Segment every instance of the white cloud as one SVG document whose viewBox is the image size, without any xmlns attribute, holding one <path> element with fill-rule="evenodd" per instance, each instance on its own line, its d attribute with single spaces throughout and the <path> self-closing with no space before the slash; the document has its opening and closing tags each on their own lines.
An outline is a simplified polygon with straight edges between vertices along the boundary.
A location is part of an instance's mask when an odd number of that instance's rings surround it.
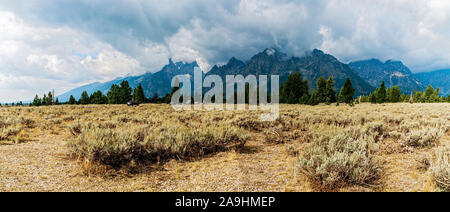
<svg viewBox="0 0 450 212">
<path fill-rule="evenodd" d="M 54 80 L 61 84 L 52 86 L 69 87 L 96 80 L 102 81 L 128 74 L 138 74 L 147 71 L 158 71 L 169 59 L 189 61 L 197 60 L 203 70 L 208 70 L 211 65 L 225 62 L 233 56 L 245 60 L 267 47 L 277 47 L 292 55 L 300 55 L 314 48 L 320 48 L 336 56 L 344 62 L 372 58 L 401 60 L 414 71 L 425 71 L 450 67 L 450 1 L 446 0 L 244 0 L 179 0 L 176 5 L 171 1 L 149 0 L 99 0 L 95 1 L 79 0 L 52 1 L 48 0 L 18 0 L 0 3 L 0 11 L 0 80 L 28 77 L 32 80 Z M 49 89 L 50 85 L 46 83 L 33 89 Z M 3 92 L 11 92 L 4 85 L 0 85 Z"/>
<path fill-rule="evenodd" d="M 130 57 L 116 50 L 109 44 L 101 41 L 89 34 L 66 27 L 41 27 L 31 26 L 10 12 L 0 12 L 0 88 L 2 92 L 0 96 L 0 102 L 31 99 L 37 93 L 43 93 L 54 88 L 60 93 L 68 89 L 90 81 L 104 81 L 128 74 L 140 74 L 146 71 L 136 59 Z M 73 52 L 83 52 L 83 56 L 73 54 Z"/>
</svg>

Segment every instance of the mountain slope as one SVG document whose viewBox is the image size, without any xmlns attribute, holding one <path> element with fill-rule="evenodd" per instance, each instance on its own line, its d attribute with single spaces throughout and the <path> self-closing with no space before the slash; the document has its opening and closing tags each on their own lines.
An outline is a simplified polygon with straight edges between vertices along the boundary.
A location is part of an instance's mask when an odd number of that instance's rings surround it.
<svg viewBox="0 0 450 212">
<path fill-rule="evenodd" d="M 411 71 L 402 62 L 389 60 L 384 63 L 376 59 L 367 60 L 352 62 L 349 65 L 357 74 L 365 80 L 372 86 L 376 87 L 380 86 L 381 82 L 384 80 L 387 87 L 399 86 L 401 91 L 405 93 L 409 93 L 414 91 L 416 89 L 421 90 L 425 89 L 425 86 L 415 78 Z"/>
<path fill-rule="evenodd" d="M 445 69 L 447 70 L 439 70 L 431 72 L 416 73 L 414 75 L 419 81 L 425 85 L 431 85 L 435 88 L 439 86 L 441 94 L 446 96 L 450 94 L 450 69 Z"/>
<path fill-rule="evenodd" d="M 163 67 L 161 71 L 154 73 L 148 73 L 138 76 L 132 76 L 123 78 L 119 78 L 108 82 L 102 83 L 97 82 L 76 88 L 65 93 L 59 96 L 58 97 L 61 102 L 64 102 L 69 100 L 70 95 L 72 95 L 77 99 L 79 99 L 83 91 L 87 91 L 89 95 L 98 90 L 105 94 L 109 91 L 111 85 L 115 84 L 119 84 L 123 81 L 128 81 L 131 88 L 135 88 L 141 83 L 144 90 L 144 94 L 148 97 L 152 97 L 156 92 L 159 96 L 163 96 L 171 92 L 172 89 L 170 85 L 173 77 L 177 75 L 183 75 L 188 74 L 192 76 L 194 72 L 194 68 L 199 66 L 196 62 L 191 63 L 187 63 L 179 62 L 175 63 L 169 58 L 169 64 Z"/>
</svg>

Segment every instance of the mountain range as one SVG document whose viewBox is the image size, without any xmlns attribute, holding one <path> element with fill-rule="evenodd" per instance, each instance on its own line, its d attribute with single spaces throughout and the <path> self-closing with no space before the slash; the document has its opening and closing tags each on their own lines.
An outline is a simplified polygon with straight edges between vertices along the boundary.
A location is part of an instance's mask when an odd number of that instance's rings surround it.
<svg viewBox="0 0 450 212">
<path fill-rule="evenodd" d="M 341 62 L 335 57 L 320 50 L 316 49 L 300 57 L 289 57 L 285 54 L 274 48 L 268 48 L 263 51 L 255 55 L 248 61 L 242 61 L 233 57 L 224 65 L 215 65 L 205 75 L 213 74 L 221 76 L 224 80 L 226 75 L 236 75 L 240 74 L 244 76 L 251 75 L 280 75 L 280 82 L 284 82 L 291 72 L 299 71 L 304 79 L 308 80 L 310 90 L 315 89 L 318 78 L 322 76 L 326 78 L 333 76 L 335 80 L 335 88 L 337 92 L 340 89 L 348 76 L 350 78 L 355 89 L 355 96 L 368 94 L 381 84 L 381 81 L 385 81 L 387 87 L 398 85 L 403 92 L 408 93 L 416 89 L 423 90 L 429 84 L 441 87 L 441 91 L 450 92 L 449 81 L 444 81 L 450 77 L 449 70 L 419 74 L 412 74 L 410 70 L 402 62 L 389 60 L 384 63 L 376 59 L 357 61 L 347 64 Z M 116 79 L 108 82 L 102 83 L 97 82 L 76 88 L 58 96 L 59 100 L 63 102 L 68 100 L 71 94 L 78 99 L 83 91 L 87 91 L 90 94 L 98 90 L 106 94 L 112 84 L 118 84 L 125 80 L 129 82 L 130 86 L 135 88 L 140 82 L 144 89 L 144 93 L 147 97 L 151 97 L 156 93 L 160 96 L 164 96 L 172 90 L 171 85 L 172 78 L 177 75 L 193 76 L 194 68 L 198 66 L 197 62 L 185 63 L 187 62 L 174 62 L 169 58 L 169 63 L 163 67 L 160 71 L 153 73 L 148 73 L 138 76 L 130 76 Z M 439 76 L 442 80 L 434 79 Z"/>
<path fill-rule="evenodd" d="M 417 79 L 425 85 L 431 85 L 435 88 L 440 88 L 440 93 L 445 96 L 450 95 L 450 69 L 446 69 L 444 70 L 439 70 L 430 72 L 426 72 L 414 74 L 414 77 Z"/>
<path fill-rule="evenodd" d="M 402 62 L 389 60 L 384 63 L 377 59 L 372 59 L 368 60 L 364 60 L 349 63 L 349 66 L 361 77 L 368 82 L 371 86 L 375 87 L 379 87 L 384 80 L 385 86 L 388 87 L 399 86 L 400 90 L 404 93 L 410 93 L 416 90 L 424 90 L 426 87 L 426 85 L 415 78 L 415 77 L 408 67 L 405 66 Z"/>
</svg>

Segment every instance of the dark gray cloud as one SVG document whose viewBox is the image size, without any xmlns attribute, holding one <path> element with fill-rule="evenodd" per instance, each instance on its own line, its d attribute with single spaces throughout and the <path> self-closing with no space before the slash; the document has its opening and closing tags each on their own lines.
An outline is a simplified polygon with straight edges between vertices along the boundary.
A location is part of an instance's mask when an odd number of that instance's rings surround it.
<svg viewBox="0 0 450 212">
<path fill-rule="evenodd" d="M 52 86 L 64 90 L 77 85 L 97 80 L 107 80 L 118 76 L 159 70 L 171 56 L 175 60 L 197 60 L 205 70 L 213 64 L 226 62 L 232 55 L 244 60 L 267 47 L 277 47 L 292 55 L 299 55 L 314 48 L 319 48 L 336 56 L 344 62 L 372 58 L 401 60 L 414 71 L 425 71 L 450 67 L 450 27 L 450 2 L 443 0 L 249 0 L 184 0 L 172 1 L 150 0 L 25 0 L 0 2 L 0 22 L 6 27 L 0 28 L 2 48 L 0 53 L 9 57 L 0 59 L 0 82 L 6 82 L 27 78 L 36 81 L 22 87 L 24 95 L 28 89 L 36 84 L 44 84 L 49 86 L 38 86 L 42 91 Z M 1 90 L 14 96 L 5 86 L 0 86 Z M 44 83 L 52 80 L 53 84 Z"/>
</svg>

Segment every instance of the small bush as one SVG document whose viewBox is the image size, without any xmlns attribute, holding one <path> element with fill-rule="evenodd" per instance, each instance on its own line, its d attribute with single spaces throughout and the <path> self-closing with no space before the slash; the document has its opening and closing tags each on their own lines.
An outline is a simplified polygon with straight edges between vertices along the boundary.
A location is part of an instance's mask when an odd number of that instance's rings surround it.
<svg viewBox="0 0 450 212">
<path fill-rule="evenodd" d="M 349 185 L 366 185 L 371 183 L 379 177 L 380 164 L 379 160 L 373 154 L 377 149 L 373 139 L 367 136 L 362 136 L 356 139 L 344 132 L 332 138 L 325 136 L 319 138 L 305 147 L 304 152 L 300 157 L 298 161 L 298 169 L 323 190 L 332 190 Z"/>
<path fill-rule="evenodd" d="M 406 134 L 404 141 L 405 145 L 413 147 L 425 147 L 433 145 L 444 133 L 440 129 L 431 127 L 428 127 L 423 129 L 412 131 Z"/>
<path fill-rule="evenodd" d="M 22 130 L 24 128 L 18 125 L 13 125 L 11 126 L 2 128 L 1 130 L 0 128 L 0 140 L 6 140 L 11 139 L 15 136 L 18 135 Z"/>
<path fill-rule="evenodd" d="M 444 148 L 445 147 L 441 147 L 436 150 L 435 155 L 435 159 L 432 163 L 430 169 L 436 183 L 443 191 L 450 192 L 450 147 Z"/>
</svg>

